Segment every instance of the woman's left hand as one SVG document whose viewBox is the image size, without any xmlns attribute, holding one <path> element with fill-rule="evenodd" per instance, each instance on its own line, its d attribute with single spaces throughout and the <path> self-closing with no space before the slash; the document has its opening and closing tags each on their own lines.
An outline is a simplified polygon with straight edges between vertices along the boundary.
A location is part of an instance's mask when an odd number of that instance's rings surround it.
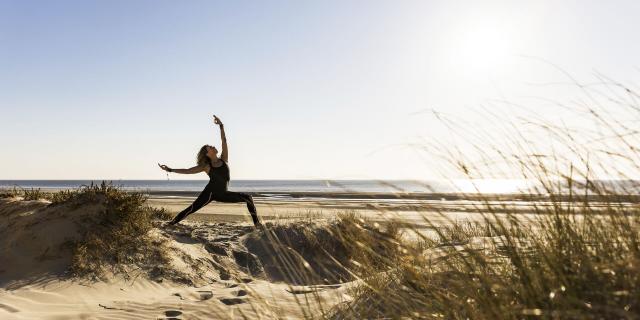
<svg viewBox="0 0 640 320">
<path fill-rule="evenodd" d="M 214 119 L 214 123 L 220 125 L 218 126 L 223 126 L 223 125 L 220 119 L 215 115 L 213 115 Z"/>
</svg>

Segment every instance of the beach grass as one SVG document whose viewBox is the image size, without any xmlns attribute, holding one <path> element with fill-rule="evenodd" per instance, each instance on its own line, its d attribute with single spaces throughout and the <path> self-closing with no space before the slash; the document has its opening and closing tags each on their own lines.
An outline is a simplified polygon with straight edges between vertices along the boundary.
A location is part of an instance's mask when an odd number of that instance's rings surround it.
<svg viewBox="0 0 640 320">
<path fill-rule="evenodd" d="M 386 261 L 399 252 L 394 248 L 399 244 L 400 233 L 393 223 L 383 228 L 376 223 L 369 222 L 351 212 L 346 212 L 326 222 L 320 223 L 305 221 L 276 225 L 251 233 L 244 242 L 245 247 L 259 258 L 269 279 L 299 285 L 343 283 L 354 280 L 356 275 L 367 271 L 378 272 L 387 265 Z"/>
<path fill-rule="evenodd" d="M 464 224 L 455 224 L 450 227 L 436 229 L 437 237 L 418 243 L 403 243 L 403 247 L 411 247 L 410 254 L 385 256 L 397 258 L 379 260 L 388 263 L 383 269 L 389 271 L 383 274 L 370 272 L 361 273 L 363 283 L 353 290 L 354 300 L 337 308 L 328 317 L 343 319 L 355 317 L 363 318 L 490 319 L 520 319 L 530 317 L 562 319 L 635 319 L 640 313 L 640 284 L 638 240 L 638 216 L 609 212 L 604 214 L 583 216 L 577 222 L 575 214 L 569 214 L 561 209 L 553 214 L 545 216 L 533 226 L 509 219 L 473 229 Z M 485 240 L 474 245 L 473 239 Z M 496 230 L 488 234 L 483 230 Z"/>
<path fill-rule="evenodd" d="M 0 198 L 5 198 L 22 197 L 25 201 L 44 199 L 48 199 L 50 195 L 49 193 L 43 191 L 39 188 L 23 188 L 18 186 L 14 186 L 10 188 L 0 188 Z"/>
<path fill-rule="evenodd" d="M 19 195 L 20 193 L 20 189 L 17 187 L 15 186 L 11 188 L 1 188 L 0 191 L 0 198 L 13 198 Z"/>
<path fill-rule="evenodd" d="M 142 270 L 154 277 L 161 277 L 165 270 L 164 266 L 169 260 L 168 254 L 163 242 L 148 236 L 149 231 L 154 227 L 153 220 L 166 218 L 169 214 L 161 209 L 150 208 L 145 204 L 147 195 L 137 192 L 127 192 L 109 182 L 101 181 L 103 183 L 86 185 L 74 190 L 64 190 L 46 195 L 51 202 L 50 206 L 64 206 L 71 207 L 88 206 L 93 204 L 102 205 L 101 210 L 89 220 L 83 220 L 82 237 L 71 244 L 73 253 L 72 261 L 70 270 L 74 276 L 88 277 L 95 279 L 101 279 L 107 274 L 122 274 L 126 276 L 132 268 Z"/>
<path fill-rule="evenodd" d="M 469 179 L 491 179 L 489 172 L 496 168 L 516 168 L 514 177 L 537 182 L 534 187 L 521 193 L 540 200 L 529 202 L 531 214 L 526 215 L 476 194 L 477 208 L 473 213 L 481 222 L 455 221 L 442 211 L 423 215 L 423 223 L 431 228 L 428 234 L 414 230 L 420 241 L 403 241 L 397 248 L 406 254 L 384 254 L 384 266 L 377 266 L 374 270 L 387 270 L 383 273 L 353 270 L 361 281 L 351 292 L 352 299 L 331 309 L 324 317 L 335 319 L 640 319 L 640 216 L 636 189 L 628 184 L 607 184 L 604 177 L 615 176 L 622 180 L 637 177 L 640 170 L 639 136 L 629 120 L 636 118 L 640 96 L 632 89 L 617 83 L 602 81 L 605 90 L 597 90 L 575 83 L 586 98 L 577 107 L 557 106 L 593 124 L 586 128 L 565 123 L 535 122 L 536 116 L 523 120 L 524 125 L 496 116 L 493 132 L 508 132 L 500 124 L 509 127 L 511 134 L 499 141 L 487 133 L 462 128 L 463 122 L 450 121 L 453 134 L 468 133 L 463 140 L 470 148 L 431 143 L 424 150 L 442 155 L 455 171 Z M 539 129 L 537 136 L 544 136 L 546 140 L 533 142 L 531 127 Z"/>
</svg>

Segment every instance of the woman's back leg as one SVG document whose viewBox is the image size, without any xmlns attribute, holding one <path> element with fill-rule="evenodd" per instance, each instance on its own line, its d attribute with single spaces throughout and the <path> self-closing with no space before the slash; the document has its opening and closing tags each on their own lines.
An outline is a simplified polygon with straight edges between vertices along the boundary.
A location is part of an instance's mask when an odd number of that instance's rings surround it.
<svg viewBox="0 0 640 320">
<path fill-rule="evenodd" d="M 218 192 L 213 194 L 213 200 L 218 202 L 233 203 L 238 203 L 242 202 L 246 203 L 248 211 L 250 212 L 253 222 L 255 226 L 260 226 L 261 224 L 258 218 L 257 211 L 252 196 L 246 193 L 238 192 L 227 191 Z"/>
</svg>

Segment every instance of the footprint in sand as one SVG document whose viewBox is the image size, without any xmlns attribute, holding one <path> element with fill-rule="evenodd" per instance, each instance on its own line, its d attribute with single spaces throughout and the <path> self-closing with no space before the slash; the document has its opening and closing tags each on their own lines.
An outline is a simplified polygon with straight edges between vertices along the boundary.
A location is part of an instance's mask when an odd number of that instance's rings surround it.
<svg viewBox="0 0 640 320">
<path fill-rule="evenodd" d="M 212 291 L 196 291 L 200 294 L 200 298 L 202 302 L 203 301 L 211 299 L 213 296 L 213 295 Z"/>
<path fill-rule="evenodd" d="M 239 297 L 244 296 L 245 296 L 249 293 L 245 290 L 241 289 L 232 293 Z"/>
<path fill-rule="evenodd" d="M 247 302 L 243 299 L 239 298 L 220 298 L 219 300 L 226 305 L 234 305 L 243 303 Z"/>
<path fill-rule="evenodd" d="M 176 317 L 178 317 L 182 315 L 182 312 L 177 310 L 168 310 L 166 311 L 165 312 L 165 316 L 169 318 L 167 319 L 176 319 Z"/>
<path fill-rule="evenodd" d="M 176 296 L 180 298 L 180 300 L 184 300 L 184 299 L 180 293 L 175 293 L 173 294 L 172 295 L 172 296 Z"/>
</svg>

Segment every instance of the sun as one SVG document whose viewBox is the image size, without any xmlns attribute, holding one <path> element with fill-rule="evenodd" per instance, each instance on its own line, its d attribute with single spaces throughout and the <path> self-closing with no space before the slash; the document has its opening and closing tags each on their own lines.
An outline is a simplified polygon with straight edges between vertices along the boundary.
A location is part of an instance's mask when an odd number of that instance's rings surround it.
<svg viewBox="0 0 640 320">
<path fill-rule="evenodd" d="M 465 74 L 488 74 L 500 71 L 504 68 L 511 56 L 511 48 L 512 38 L 510 30 L 499 25 L 488 22 L 482 23 L 466 24 L 464 28 L 459 28 L 449 39 L 450 43 L 449 58 L 451 64 L 460 71 L 464 71 Z"/>
</svg>

